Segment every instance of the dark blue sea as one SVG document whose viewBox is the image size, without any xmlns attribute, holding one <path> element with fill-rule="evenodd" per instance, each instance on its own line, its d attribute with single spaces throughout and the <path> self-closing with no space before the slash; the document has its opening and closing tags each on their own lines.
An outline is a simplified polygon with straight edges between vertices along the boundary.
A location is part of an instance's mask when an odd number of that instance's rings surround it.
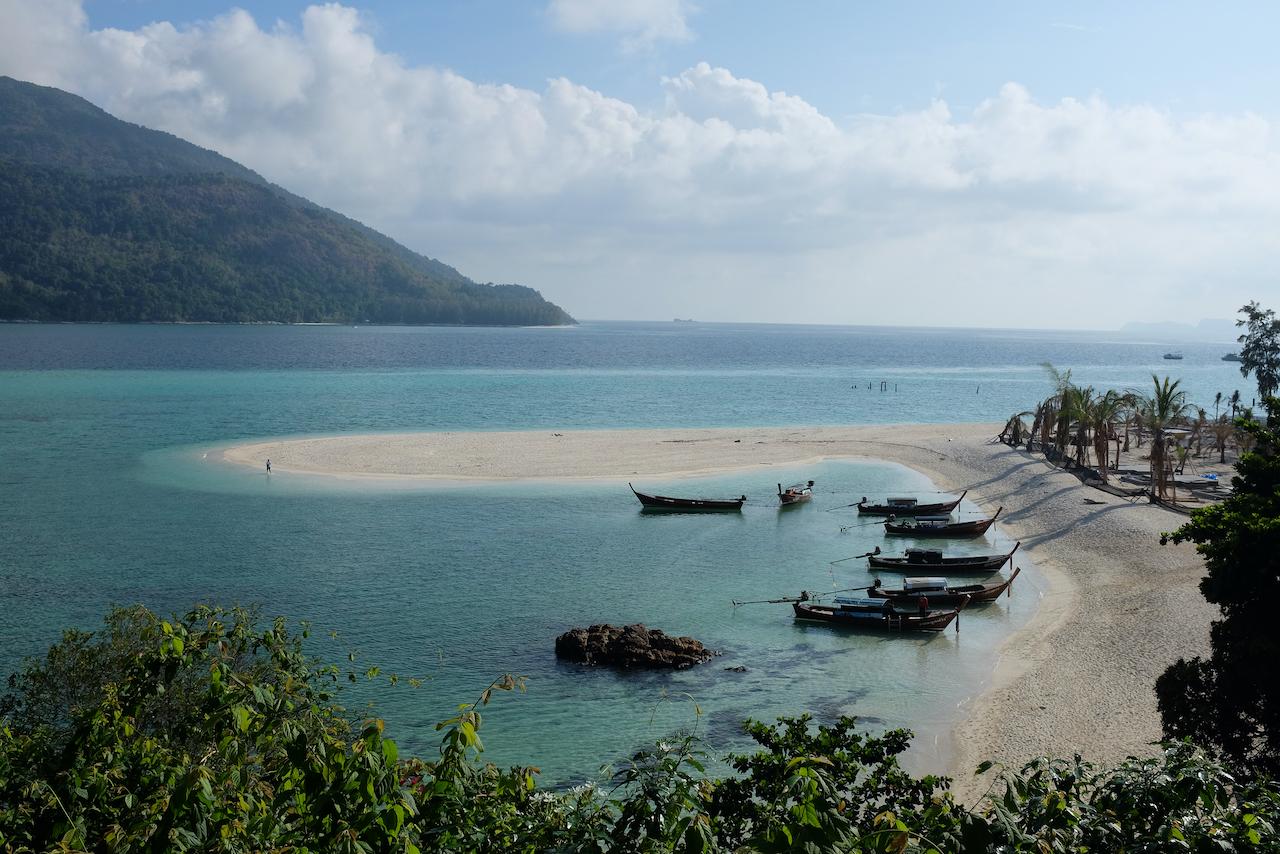
<svg viewBox="0 0 1280 854">
<path fill-rule="evenodd" d="M 1147 389 L 1153 373 L 1181 379 L 1192 400 L 1213 411 L 1215 392 L 1251 399 L 1253 385 L 1220 357 L 1234 345 L 1128 339 L 1113 333 L 602 322 L 553 329 L 216 326 L 0 325 L 0 669 L 10 671 L 57 639 L 63 627 L 93 628 L 110 605 L 140 602 L 167 614 L 201 602 L 248 605 L 314 623 L 317 655 L 425 679 L 422 688 L 362 682 L 346 698 L 355 713 L 380 715 L 408 750 L 432 751 L 437 722 L 504 672 L 528 676 L 528 694 L 499 699 L 484 720 L 487 759 L 539 765 L 550 782 L 588 778 L 647 743 L 694 728 L 717 749 L 741 748 L 740 721 L 810 710 L 820 719 L 856 713 L 871 727 L 908 726 L 918 731 L 917 768 L 944 767 L 950 728 L 991 673 L 998 644 L 1033 614 L 1041 588 L 1034 569 L 1019 579 L 1014 597 L 964 615 L 962 632 L 926 638 L 861 637 L 795 624 L 786 606 L 730 607 L 730 599 L 757 599 L 868 582 L 863 562 L 830 563 L 881 542 L 879 528 L 840 530 L 855 520 L 847 506 L 863 494 L 937 489 L 920 475 L 890 463 L 831 462 L 784 472 L 773 469 L 668 485 L 677 490 L 754 496 L 740 516 L 647 516 L 617 484 L 543 484 L 405 489 L 324 487 L 196 461 L 206 449 L 263 437 L 392 431 L 709 427 L 890 423 L 998 422 L 1031 407 L 1051 389 L 1044 362 L 1100 387 Z M 618 674 L 556 663 L 553 638 L 572 625 L 639 622 L 699 638 L 724 654 L 707 665 L 677 674 Z M 813 505 L 781 515 L 768 499 L 779 479 L 817 479 Z M 1005 549 L 1003 536 L 991 533 L 972 550 Z M 1184 352 L 1180 362 L 1160 358 L 1172 348 Z"/>
</svg>

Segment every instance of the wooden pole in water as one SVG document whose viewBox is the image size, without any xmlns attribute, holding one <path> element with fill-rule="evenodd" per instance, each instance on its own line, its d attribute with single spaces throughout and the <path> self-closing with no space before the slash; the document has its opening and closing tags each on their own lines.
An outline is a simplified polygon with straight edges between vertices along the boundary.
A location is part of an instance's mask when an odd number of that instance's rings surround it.
<svg viewBox="0 0 1280 854">
<path fill-rule="evenodd" d="M 850 560 L 868 557 L 881 554 L 880 549 L 877 545 L 873 551 L 868 553 L 846 557 L 829 562 L 830 564 L 834 564 Z"/>
</svg>

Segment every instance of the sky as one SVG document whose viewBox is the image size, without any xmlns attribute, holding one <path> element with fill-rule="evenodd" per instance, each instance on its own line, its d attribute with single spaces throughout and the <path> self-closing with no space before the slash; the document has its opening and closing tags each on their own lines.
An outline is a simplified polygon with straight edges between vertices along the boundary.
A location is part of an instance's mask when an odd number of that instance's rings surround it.
<svg viewBox="0 0 1280 854">
<path fill-rule="evenodd" d="M 529 284 L 579 318 L 1113 329 L 1128 321 L 1182 321 L 1228 317 L 1250 299 L 1274 306 L 1280 291 L 1280 65 L 1275 47 L 1280 4 L 955 2 L 764 2 L 760 0 L 373 0 L 320 4 L 275 0 L 0 0 L 0 73 L 77 93 L 117 116 L 217 150 L 298 194 L 347 214 L 478 280 Z"/>
</svg>

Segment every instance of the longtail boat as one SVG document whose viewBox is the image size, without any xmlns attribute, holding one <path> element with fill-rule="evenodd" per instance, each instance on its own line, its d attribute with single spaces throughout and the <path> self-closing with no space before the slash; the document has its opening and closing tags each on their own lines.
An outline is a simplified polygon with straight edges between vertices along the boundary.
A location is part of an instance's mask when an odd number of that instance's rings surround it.
<svg viewBox="0 0 1280 854">
<path fill-rule="evenodd" d="M 961 521 L 952 521 L 949 516 L 918 516 L 902 522 L 897 522 L 892 516 L 884 522 L 886 534 L 920 537 L 975 537 L 984 534 L 997 519 L 1003 508 L 999 508 L 994 516 L 984 519 Z"/>
<path fill-rule="evenodd" d="M 926 597 L 929 604 L 941 606 L 957 606 L 967 597 L 969 604 L 991 603 L 1007 591 L 1011 592 L 1011 586 L 1021 569 L 1016 567 L 1009 578 L 994 584 L 972 584 L 956 586 L 949 585 L 946 578 L 936 577 L 907 577 L 902 588 L 883 588 L 878 580 L 868 590 L 869 597 L 908 605 L 919 600 L 920 596 Z"/>
<path fill-rule="evenodd" d="M 838 597 L 830 604 L 811 602 L 791 602 L 796 620 L 821 622 L 845 628 L 878 632 L 903 632 L 910 631 L 941 632 L 953 621 L 968 602 L 967 598 L 963 599 L 956 608 L 942 611 L 901 609 L 888 599 Z"/>
<path fill-rule="evenodd" d="M 924 504 L 919 504 L 915 498 L 901 497 L 889 497 L 884 504 L 868 504 L 868 499 L 864 496 L 856 506 L 859 514 L 885 516 L 916 516 L 925 515 L 948 514 L 956 508 L 967 494 L 967 490 L 953 501 Z"/>
<path fill-rule="evenodd" d="M 745 494 L 735 499 L 680 498 L 647 494 L 638 491 L 628 484 L 643 506 L 645 510 L 680 512 L 731 512 L 740 511 L 746 500 Z"/>
<path fill-rule="evenodd" d="M 796 484 L 788 487 L 784 490 L 781 484 L 778 484 L 778 495 L 781 507 L 788 507 L 810 501 L 812 497 L 813 479 L 805 483 Z"/>
<path fill-rule="evenodd" d="M 884 556 L 876 554 L 867 555 L 870 569 L 904 572 L 931 571 L 953 575 L 968 574 L 985 574 L 997 571 L 1007 562 L 1011 560 L 1021 543 L 1017 543 L 1009 553 L 1001 555 L 981 555 L 950 557 L 945 557 L 941 550 L 908 548 L 903 556 Z"/>
</svg>

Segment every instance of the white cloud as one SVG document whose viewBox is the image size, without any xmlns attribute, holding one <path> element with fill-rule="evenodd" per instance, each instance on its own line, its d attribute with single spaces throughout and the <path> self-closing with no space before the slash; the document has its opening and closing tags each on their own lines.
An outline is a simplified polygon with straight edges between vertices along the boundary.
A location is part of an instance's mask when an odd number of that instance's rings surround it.
<svg viewBox="0 0 1280 854">
<path fill-rule="evenodd" d="M 622 35 L 624 48 L 633 50 L 651 47 L 661 41 L 689 41 L 693 36 L 686 19 L 695 8 L 686 0 L 551 0 L 546 10 L 555 28 L 572 33 L 612 33 Z"/>
<path fill-rule="evenodd" d="M 262 26 L 240 10 L 188 28 L 159 23 L 131 31 L 89 29 L 78 3 L 1 0 L 0 72 L 73 90 L 123 118 L 172 132 L 228 155 L 295 191 L 364 221 L 479 278 L 530 283 L 582 316 L 687 316 L 752 319 L 1086 326 L 1115 325 L 1179 294 L 1164 314 L 1213 315 L 1199 304 L 1243 305 L 1273 268 L 1280 223 L 1280 157 L 1271 120 L 1255 115 L 1180 117 L 1143 105 L 1114 105 L 1099 97 L 1042 103 L 1012 82 L 961 117 L 941 101 L 893 115 L 834 120 L 803 99 L 704 63 L 662 80 L 666 105 L 650 112 L 562 78 L 538 90 L 478 83 L 445 69 L 409 65 L 378 47 L 357 11 L 335 4 L 310 7 L 296 25 Z M 1040 289 L 1055 296 L 1049 317 Z"/>
</svg>

